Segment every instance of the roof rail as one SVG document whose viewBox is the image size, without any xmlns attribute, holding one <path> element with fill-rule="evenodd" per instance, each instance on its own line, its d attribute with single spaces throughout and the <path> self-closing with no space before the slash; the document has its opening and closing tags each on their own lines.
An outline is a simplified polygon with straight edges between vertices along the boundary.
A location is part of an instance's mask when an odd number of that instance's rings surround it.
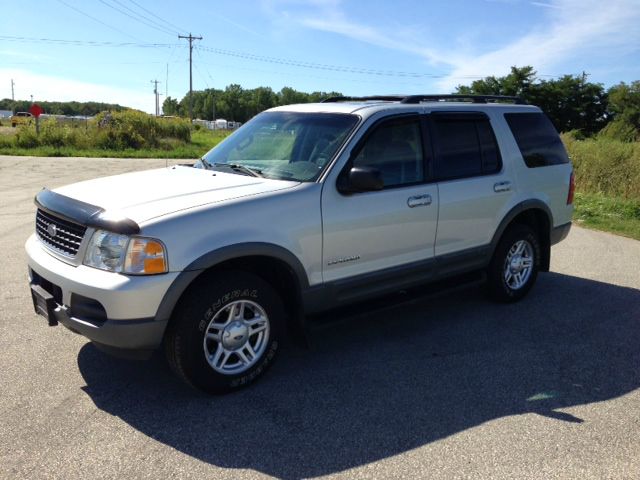
<svg viewBox="0 0 640 480">
<path fill-rule="evenodd" d="M 375 95 L 373 96 L 364 96 L 360 97 L 346 96 L 340 96 L 330 97 L 325 99 L 320 102 L 322 103 L 334 103 L 348 101 L 393 101 L 400 102 L 407 97 L 404 95 Z"/>
<path fill-rule="evenodd" d="M 495 103 L 503 101 L 510 102 L 517 104 L 526 104 L 525 100 L 516 96 L 488 95 L 473 95 L 451 94 L 428 94 L 424 95 L 380 95 L 356 97 L 350 96 L 337 96 L 324 99 L 321 103 L 332 103 L 352 101 L 378 101 L 399 102 L 405 104 L 416 104 L 429 101 L 436 102 L 455 100 L 486 104 L 487 103 Z"/>
<path fill-rule="evenodd" d="M 444 94 L 440 95 L 436 94 L 429 94 L 427 95 L 411 95 L 406 97 L 401 100 L 401 103 L 408 104 L 414 104 L 429 101 L 440 101 L 457 100 L 470 101 L 473 103 L 486 103 L 504 101 L 508 101 L 517 104 L 527 104 L 522 98 L 515 96 L 489 95 L 472 95 L 450 94 Z"/>
</svg>

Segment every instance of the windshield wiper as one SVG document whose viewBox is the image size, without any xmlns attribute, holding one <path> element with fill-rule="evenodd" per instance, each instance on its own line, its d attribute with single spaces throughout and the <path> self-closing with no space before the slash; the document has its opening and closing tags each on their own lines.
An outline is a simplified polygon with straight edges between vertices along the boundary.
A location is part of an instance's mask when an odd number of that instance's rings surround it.
<svg viewBox="0 0 640 480">
<path fill-rule="evenodd" d="M 221 163 L 217 162 L 212 164 L 205 163 L 210 166 L 217 167 L 224 167 L 232 170 L 236 172 L 251 176 L 258 177 L 263 177 L 261 170 L 254 168 L 238 164 Z"/>
</svg>

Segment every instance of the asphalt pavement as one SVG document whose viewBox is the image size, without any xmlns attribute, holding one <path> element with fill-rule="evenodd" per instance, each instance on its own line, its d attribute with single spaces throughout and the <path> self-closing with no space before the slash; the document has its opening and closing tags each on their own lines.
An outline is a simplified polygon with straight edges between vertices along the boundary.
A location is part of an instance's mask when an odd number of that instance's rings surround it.
<svg viewBox="0 0 640 480">
<path fill-rule="evenodd" d="M 529 296 L 515 305 L 498 305 L 487 301 L 477 286 L 435 296 L 411 298 L 397 305 L 392 297 L 380 310 L 353 315 L 315 327 L 310 348 L 289 346 L 261 382 L 245 390 L 223 397 L 206 396 L 185 386 L 172 375 L 160 354 L 147 362 L 124 361 L 104 355 L 83 338 L 61 327 L 48 327 L 33 311 L 28 287 L 24 243 L 34 227 L 34 195 L 42 186 L 54 187 L 88 178 L 166 165 L 164 160 L 51 159 L 0 157 L 0 299 L 0 479 L 79 478 L 303 478 L 556 479 L 640 478 L 640 242 L 574 227 L 567 240 L 552 248 L 551 273 L 541 274 Z"/>
</svg>

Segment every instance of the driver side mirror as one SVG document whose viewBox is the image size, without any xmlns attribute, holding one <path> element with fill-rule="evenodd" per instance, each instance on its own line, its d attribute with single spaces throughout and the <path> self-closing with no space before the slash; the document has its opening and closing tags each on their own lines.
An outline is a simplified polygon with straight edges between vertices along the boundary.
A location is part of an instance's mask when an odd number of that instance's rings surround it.
<svg viewBox="0 0 640 480">
<path fill-rule="evenodd" d="M 380 170 L 369 167 L 352 167 L 347 173 L 340 176 L 337 184 L 337 188 L 340 193 L 347 194 L 382 190 L 384 187 L 384 183 Z"/>
</svg>

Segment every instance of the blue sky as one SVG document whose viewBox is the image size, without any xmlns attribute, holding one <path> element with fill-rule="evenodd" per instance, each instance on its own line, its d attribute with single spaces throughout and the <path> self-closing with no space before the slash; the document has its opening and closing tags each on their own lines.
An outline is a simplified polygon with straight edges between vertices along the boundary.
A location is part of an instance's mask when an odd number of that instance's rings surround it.
<svg viewBox="0 0 640 480">
<path fill-rule="evenodd" d="M 304 91 L 337 91 L 352 95 L 392 93 L 449 93 L 457 84 L 468 84 L 477 78 L 508 73 L 510 65 L 533 65 L 542 79 L 587 71 L 590 81 L 611 85 L 640 79 L 640 0 L 447 0 L 345 1 L 337 0 L 182 1 L 120 0 L 25 0 L 6 2 L 0 24 L 0 98 L 11 98 L 11 79 L 15 80 L 15 99 L 98 101 L 114 102 L 151 112 L 155 108 L 151 80 L 158 79 L 161 94 L 181 98 L 188 90 L 188 42 L 177 39 L 178 34 L 202 35 L 203 40 L 194 43 L 194 89 L 222 88 L 233 82 L 248 88 L 267 85 L 278 91 L 285 85 Z"/>
</svg>

